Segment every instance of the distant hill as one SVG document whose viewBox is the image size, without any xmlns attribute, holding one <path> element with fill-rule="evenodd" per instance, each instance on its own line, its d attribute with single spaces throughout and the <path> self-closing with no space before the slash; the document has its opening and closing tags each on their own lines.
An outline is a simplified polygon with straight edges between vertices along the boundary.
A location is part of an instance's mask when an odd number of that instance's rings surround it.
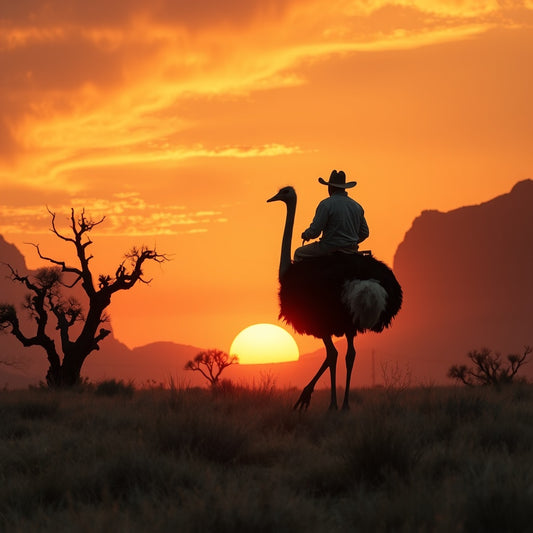
<svg viewBox="0 0 533 533">
<path fill-rule="evenodd" d="M 155 342 L 144 346 L 131 349 L 113 339 L 114 343 L 107 345 L 107 339 L 102 344 L 101 350 L 90 355 L 86 362 L 84 375 L 89 376 L 93 381 L 97 381 L 113 378 L 129 380 L 134 380 L 137 385 L 162 383 L 167 385 L 172 379 L 175 384 L 185 384 L 193 386 L 200 386 L 205 384 L 205 379 L 197 372 L 187 372 L 183 369 L 186 363 L 204 349 L 196 347 L 169 342 Z"/>
<path fill-rule="evenodd" d="M 203 385 L 204 379 L 197 373 L 185 372 L 183 368 L 186 362 L 200 352 L 202 348 L 171 343 L 157 342 L 131 350 L 111 334 L 100 345 L 100 351 L 91 352 L 82 369 L 82 376 L 94 381 L 114 378 L 135 381 L 139 386 L 148 383 L 168 383 L 171 378 L 176 382 L 182 382 L 192 385 Z M 10 364 L 0 363 L 0 387 L 21 388 L 44 380 L 48 366 L 44 351 L 38 347 L 24 348 L 12 335 L 0 333 L 0 360 Z M 0 235 L 0 303 L 13 303 L 18 307 L 23 300 L 26 291 L 20 284 L 14 283 L 9 279 L 10 271 L 6 264 L 10 265 L 21 275 L 29 274 L 24 257 L 14 245 L 9 243 Z M 35 327 L 33 322 L 26 319 L 24 312 L 19 310 L 20 321 L 27 327 L 26 331 L 31 332 Z M 78 297 L 84 303 L 84 296 L 81 290 Z"/>
<path fill-rule="evenodd" d="M 412 382 L 451 383 L 445 376 L 451 364 L 466 362 L 467 351 L 487 347 L 504 354 L 521 351 L 525 345 L 533 345 L 533 217 L 531 213 L 533 202 L 533 180 L 525 180 L 516 184 L 510 192 L 478 205 L 463 207 L 448 212 L 424 211 L 414 221 L 395 253 L 393 269 L 404 290 L 404 305 L 390 329 L 379 334 L 368 333 L 356 338 L 357 354 L 352 382 L 353 387 L 406 380 L 412 374 Z M 156 342 L 131 350 L 111 335 L 101 345 L 101 350 L 90 355 L 81 374 L 95 381 L 103 379 L 134 379 L 136 383 L 168 383 L 171 378 L 178 384 L 203 385 L 206 381 L 198 373 L 183 371 L 184 364 L 203 348 L 164 342 Z M 313 376 L 323 360 L 324 349 L 301 357 L 299 361 L 266 365 L 240 365 L 227 369 L 223 377 L 257 383 L 273 378 L 279 386 L 302 386 Z M 14 360 L 20 364 L 14 367 L 0 366 L 0 386 L 20 387 L 43 379 L 47 366 L 44 356 L 38 349 L 25 349 L 9 335 L 0 335 L 0 360 Z M 0 301 L 22 302 L 23 290 L 6 279 L 7 269 L 0 263 Z M 9 263 L 21 271 L 26 271 L 24 256 L 0 236 L 0 262 Z M 339 341 L 338 383 L 342 387 L 344 378 L 344 347 Z M 524 374 L 533 379 L 533 364 L 524 366 Z M 325 375 L 318 385 L 326 388 L 330 380 Z"/>
</svg>

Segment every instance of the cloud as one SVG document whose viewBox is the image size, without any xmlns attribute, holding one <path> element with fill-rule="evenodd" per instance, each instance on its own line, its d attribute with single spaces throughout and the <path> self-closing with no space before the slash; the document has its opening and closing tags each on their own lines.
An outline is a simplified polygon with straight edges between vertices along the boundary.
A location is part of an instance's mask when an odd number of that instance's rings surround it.
<svg viewBox="0 0 533 533">
<path fill-rule="evenodd" d="M 210 225 L 228 222 L 222 211 L 208 210 L 190 211 L 184 206 L 165 205 L 147 202 L 137 193 L 118 193 L 109 198 L 72 198 L 68 204 L 49 206 L 50 211 L 56 213 L 58 229 L 62 227 L 67 228 L 70 218 L 71 208 L 78 214 L 83 210 L 94 220 L 105 217 L 105 222 L 97 228 L 100 234 L 110 236 L 136 236 L 173 235 L 206 232 Z M 51 216 L 41 205 L 22 205 L 16 206 L 0 205 L 0 234 L 40 234 L 49 232 Z M 69 233 L 67 229 L 63 233 Z"/>
<path fill-rule="evenodd" d="M 174 146 L 168 142 L 160 141 L 122 153 L 109 150 L 103 150 L 99 152 L 93 151 L 84 158 L 78 158 L 56 164 L 53 169 L 53 174 L 59 174 L 79 168 L 93 168 L 101 166 L 126 165 L 133 165 L 137 163 L 151 163 L 155 164 L 167 162 L 174 165 L 183 160 L 197 158 L 245 158 L 270 157 L 302 153 L 302 149 L 297 146 L 286 146 L 278 144 L 273 144 L 258 146 L 225 146 L 209 148 L 200 144 L 188 147 L 184 146 Z"/>
<path fill-rule="evenodd" d="M 245 98 L 254 92 L 293 87 L 306 83 L 300 69 L 306 62 L 326 60 L 330 55 L 410 48 L 467 38 L 499 24 L 518 24 L 514 11 L 493 0 L 447 0 L 415 1 L 357 0 L 234 0 L 225 3 L 218 0 L 172 0 L 115 2 L 73 0 L 67 6 L 58 0 L 28 0 L 24 3 L 4 2 L 0 23 L 0 63 L 4 92 L 0 105 L 0 179 L 68 188 L 70 175 L 78 169 L 129 164 L 162 164 L 193 158 L 233 157 L 270 157 L 301 153 L 301 148 L 266 139 L 254 146 L 227 145 L 223 140 L 191 146 L 185 140 L 190 129 L 200 128 L 205 117 L 200 114 L 185 117 L 183 110 L 188 100 Z"/>
</svg>

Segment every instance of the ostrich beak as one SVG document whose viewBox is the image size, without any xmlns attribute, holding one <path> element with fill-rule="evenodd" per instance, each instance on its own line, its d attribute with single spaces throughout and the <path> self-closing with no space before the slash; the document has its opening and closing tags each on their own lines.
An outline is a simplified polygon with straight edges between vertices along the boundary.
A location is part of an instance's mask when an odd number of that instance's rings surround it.
<svg viewBox="0 0 533 533">
<path fill-rule="evenodd" d="M 279 195 L 279 193 L 277 193 L 277 194 L 267 200 L 267 204 L 269 202 L 277 201 L 280 200 Z"/>
</svg>

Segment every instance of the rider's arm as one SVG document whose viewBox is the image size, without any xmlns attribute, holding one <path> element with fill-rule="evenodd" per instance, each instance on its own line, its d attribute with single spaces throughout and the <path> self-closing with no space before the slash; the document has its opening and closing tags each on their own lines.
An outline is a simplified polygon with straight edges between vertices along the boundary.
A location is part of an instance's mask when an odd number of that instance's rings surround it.
<svg viewBox="0 0 533 533">
<path fill-rule="evenodd" d="M 311 224 L 302 234 L 302 239 L 307 240 L 313 239 L 318 237 L 322 232 L 326 224 L 328 218 L 328 214 L 326 205 L 323 200 L 318 206 L 313 220 Z"/>
<path fill-rule="evenodd" d="M 368 225 L 364 216 L 365 215 L 363 215 L 358 233 L 359 237 L 358 243 L 362 242 L 369 237 L 369 230 Z"/>
</svg>

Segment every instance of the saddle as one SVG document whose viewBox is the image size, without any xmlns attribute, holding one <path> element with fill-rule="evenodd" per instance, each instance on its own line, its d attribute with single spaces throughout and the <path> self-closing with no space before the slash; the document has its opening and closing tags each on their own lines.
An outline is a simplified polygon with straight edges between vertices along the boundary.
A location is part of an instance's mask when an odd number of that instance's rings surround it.
<svg viewBox="0 0 533 533">
<path fill-rule="evenodd" d="M 353 254 L 357 254 L 359 255 L 372 257 L 372 251 L 370 250 L 355 250 L 351 247 L 348 247 L 344 248 L 340 248 L 333 251 L 332 253 Z"/>
</svg>

